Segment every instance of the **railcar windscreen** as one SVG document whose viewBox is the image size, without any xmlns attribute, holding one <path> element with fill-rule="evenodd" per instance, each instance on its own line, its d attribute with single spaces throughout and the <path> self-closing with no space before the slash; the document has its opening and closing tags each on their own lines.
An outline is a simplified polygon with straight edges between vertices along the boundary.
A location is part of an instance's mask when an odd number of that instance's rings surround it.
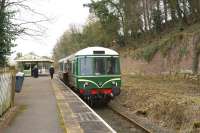
<svg viewBox="0 0 200 133">
<path fill-rule="evenodd" d="M 95 75 L 113 75 L 118 74 L 120 73 L 119 66 L 119 58 L 109 57 L 87 57 L 83 58 L 80 58 L 79 61 L 79 74 L 82 75 L 88 75 L 86 76 Z"/>
</svg>

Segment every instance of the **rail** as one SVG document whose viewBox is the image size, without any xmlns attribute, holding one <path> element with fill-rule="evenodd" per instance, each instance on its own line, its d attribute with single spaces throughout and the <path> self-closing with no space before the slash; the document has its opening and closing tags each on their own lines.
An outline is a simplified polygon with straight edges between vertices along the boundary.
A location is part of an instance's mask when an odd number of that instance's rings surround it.
<svg viewBox="0 0 200 133">
<path fill-rule="evenodd" d="M 152 131 L 151 131 L 143 126 L 143 125 L 140 124 L 136 121 L 132 119 L 128 118 L 129 117 L 121 113 L 117 110 L 113 108 L 110 106 L 108 106 L 110 110 L 111 110 L 117 114 L 125 119 L 131 123 L 135 125 L 141 129 L 145 132 L 148 133 L 152 133 Z"/>
</svg>

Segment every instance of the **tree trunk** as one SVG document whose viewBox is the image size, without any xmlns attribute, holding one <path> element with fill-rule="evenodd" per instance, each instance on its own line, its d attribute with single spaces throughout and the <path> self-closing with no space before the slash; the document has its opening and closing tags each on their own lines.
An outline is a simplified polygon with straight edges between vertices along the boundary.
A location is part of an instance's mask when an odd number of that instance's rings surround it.
<svg viewBox="0 0 200 133">
<path fill-rule="evenodd" d="M 192 70 L 194 74 L 197 74 L 198 73 L 199 61 L 199 55 L 200 55 L 198 51 L 194 49 L 193 54 L 193 59 Z"/>
<path fill-rule="evenodd" d="M 144 22 L 144 30 L 147 31 L 147 20 L 146 7 L 146 0 L 142 0 L 143 10 L 143 14 L 144 18 L 143 16 Z"/>
<path fill-rule="evenodd" d="M 164 3 L 163 7 L 164 5 L 164 16 L 165 24 L 168 20 L 168 15 L 167 11 L 168 13 L 167 0 L 163 0 L 163 5 Z"/>
<path fill-rule="evenodd" d="M 179 4 L 178 0 L 176 0 L 176 8 L 178 15 L 178 17 L 181 21 L 182 19 L 182 12 L 180 8 L 180 4 L 179 6 L 180 2 Z"/>
<path fill-rule="evenodd" d="M 151 28 L 151 24 L 150 11 L 150 7 L 151 5 L 150 0 L 147 0 L 146 4 L 147 16 L 147 22 L 148 30 L 152 29 Z"/>
<path fill-rule="evenodd" d="M 5 1 L 7 0 L 1 0 L 0 3 L 0 10 L 3 11 L 5 7 Z"/>
<path fill-rule="evenodd" d="M 170 12 L 171 17 L 173 22 L 177 21 L 176 20 L 176 7 L 175 9 L 176 5 L 174 4 L 174 0 L 169 0 Z"/>
<path fill-rule="evenodd" d="M 186 24 L 188 24 L 188 20 L 187 15 L 188 14 L 187 11 L 188 13 L 187 8 L 187 0 L 183 0 L 183 19 Z"/>
<path fill-rule="evenodd" d="M 200 36 L 200 35 L 194 35 L 193 42 L 193 46 L 194 44 L 193 49 L 193 59 L 192 70 L 194 74 L 197 74 L 198 73 L 199 63 L 200 50 L 198 44 L 199 46 Z"/>
</svg>

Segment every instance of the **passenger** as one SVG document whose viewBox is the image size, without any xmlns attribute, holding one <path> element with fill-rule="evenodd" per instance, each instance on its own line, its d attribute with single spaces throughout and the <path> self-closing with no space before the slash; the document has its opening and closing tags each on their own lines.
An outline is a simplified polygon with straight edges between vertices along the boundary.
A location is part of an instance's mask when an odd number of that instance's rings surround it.
<svg viewBox="0 0 200 133">
<path fill-rule="evenodd" d="M 109 63 L 108 66 L 107 74 L 114 74 L 113 69 L 113 67 L 111 63 Z"/>
<path fill-rule="evenodd" d="M 38 69 L 36 64 L 33 69 L 33 76 L 36 78 L 38 78 Z"/>
<path fill-rule="evenodd" d="M 114 74 L 113 69 L 113 68 L 114 67 L 110 66 L 108 71 L 106 72 L 109 74 Z"/>
<path fill-rule="evenodd" d="M 49 68 L 49 72 L 51 76 L 51 79 L 53 79 L 54 69 L 54 67 L 52 66 Z"/>
</svg>

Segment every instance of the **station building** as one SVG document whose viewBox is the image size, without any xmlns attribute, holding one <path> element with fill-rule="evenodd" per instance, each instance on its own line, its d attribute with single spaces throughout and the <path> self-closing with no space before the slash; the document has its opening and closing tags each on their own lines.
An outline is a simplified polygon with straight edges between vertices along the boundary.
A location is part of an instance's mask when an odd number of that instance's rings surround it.
<svg viewBox="0 0 200 133">
<path fill-rule="evenodd" d="M 27 54 L 21 57 L 15 59 L 15 60 L 17 64 L 17 69 L 25 74 L 25 76 L 32 76 L 32 71 L 34 67 L 37 67 L 39 72 L 39 75 L 48 75 L 49 73 L 49 69 L 51 65 L 52 65 L 54 61 L 48 57 L 44 56 L 39 56 L 33 53 L 28 53 L 30 54 Z"/>
</svg>

